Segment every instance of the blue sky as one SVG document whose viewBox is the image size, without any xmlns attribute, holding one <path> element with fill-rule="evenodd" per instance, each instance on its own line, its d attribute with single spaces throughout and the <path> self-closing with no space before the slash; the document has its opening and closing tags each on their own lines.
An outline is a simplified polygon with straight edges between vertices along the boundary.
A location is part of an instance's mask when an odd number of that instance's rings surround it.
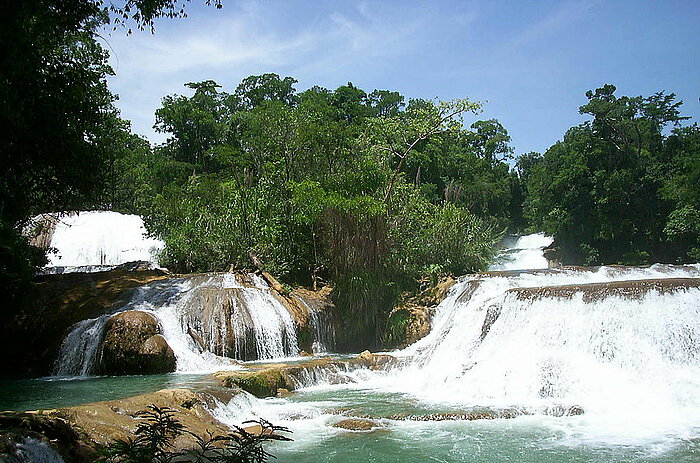
<svg viewBox="0 0 700 463">
<path fill-rule="evenodd" d="M 189 94 L 183 83 L 213 79 L 231 93 L 243 77 L 270 72 L 298 79 L 297 91 L 317 84 L 332 89 L 351 81 L 368 92 L 376 88 L 398 91 L 407 97 L 451 99 L 464 97 L 485 102 L 484 112 L 475 119 L 498 118 L 510 133 L 516 154 L 544 150 L 563 136 L 566 129 L 586 119 L 578 114 L 578 107 L 586 102 L 584 92 L 610 82 L 618 87 L 618 95 L 649 95 L 658 91 L 674 92 L 684 102 L 682 113 L 700 122 L 700 1 L 482 1 L 224 0 L 221 11 L 204 5 L 202 0 L 192 0 L 188 8 L 188 18 L 159 20 L 154 35 L 141 31 L 128 36 L 118 31 L 103 35 L 117 76 L 110 79 L 110 88 L 120 96 L 122 116 L 132 121 L 134 131 L 157 143 L 165 140 L 165 135 L 153 132 L 154 114 L 165 94 Z"/>
</svg>

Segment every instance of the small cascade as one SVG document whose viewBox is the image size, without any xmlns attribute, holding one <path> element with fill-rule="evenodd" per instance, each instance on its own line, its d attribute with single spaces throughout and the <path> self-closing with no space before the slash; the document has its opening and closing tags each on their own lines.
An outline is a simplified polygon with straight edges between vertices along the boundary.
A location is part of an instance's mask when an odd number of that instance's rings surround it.
<svg viewBox="0 0 700 463">
<path fill-rule="evenodd" d="M 250 274 L 245 277 L 232 274 L 218 274 L 210 276 L 206 281 L 194 285 L 178 304 L 181 331 L 189 333 L 201 349 L 241 360 L 253 360 L 279 358 L 297 355 L 299 351 L 293 318 L 287 309 L 273 295 L 267 283 L 256 275 Z M 160 314 L 161 310 L 155 310 L 156 314 Z"/>
<path fill-rule="evenodd" d="M 59 356 L 54 368 L 54 374 L 57 376 L 85 376 L 91 374 L 94 370 L 98 357 L 100 345 L 104 335 L 105 326 L 109 317 L 107 314 L 97 318 L 83 320 L 75 324 L 64 339 L 60 348 Z"/>
<path fill-rule="evenodd" d="M 27 232 L 35 236 L 33 240 L 38 244 L 42 244 L 54 252 L 49 252 L 49 267 L 61 267 L 60 273 L 75 271 L 72 267 L 80 267 L 79 271 L 97 271 L 127 262 L 137 261 L 156 262 L 157 253 L 165 246 L 162 241 L 147 237 L 143 221 L 139 216 L 122 214 L 110 211 L 85 211 L 47 220 L 47 215 L 38 216 L 32 223 L 48 229 Z"/>
<path fill-rule="evenodd" d="M 139 310 L 151 313 L 157 317 L 165 339 L 173 350 L 177 360 L 177 372 L 196 372 L 235 368 L 230 359 L 247 360 L 271 359 L 298 355 L 298 350 L 294 320 L 288 310 L 275 298 L 266 282 L 256 275 L 223 274 L 198 275 L 157 281 L 139 288 L 128 303 L 118 311 Z M 75 324 L 63 341 L 55 370 L 56 376 L 79 376 L 93 373 L 99 360 L 101 342 L 109 314 L 98 318 L 85 320 Z"/>
<path fill-rule="evenodd" d="M 309 325 L 313 334 L 312 350 L 314 354 L 331 353 L 335 347 L 335 330 L 332 321 L 332 316 L 330 312 L 323 307 L 318 307 L 312 304 L 308 304 L 303 297 L 295 295 L 296 300 L 306 309 L 309 315 Z"/>
<path fill-rule="evenodd" d="M 504 248 L 496 258 L 494 263 L 489 268 L 490 271 L 542 269 L 548 268 L 548 263 L 542 251 L 553 243 L 553 238 L 548 237 L 541 233 L 534 234 L 521 236 L 509 236 L 504 239 L 502 244 Z"/>
<path fill-rule="evenodd" d="M 23 440 L 15 445 L 14 455 L 6 455 L 10 457 L 8 461 L 19 463 L 65 463 L 60 454 L 46 443 L 32 437 L 25 437 Z"/>
</svg>

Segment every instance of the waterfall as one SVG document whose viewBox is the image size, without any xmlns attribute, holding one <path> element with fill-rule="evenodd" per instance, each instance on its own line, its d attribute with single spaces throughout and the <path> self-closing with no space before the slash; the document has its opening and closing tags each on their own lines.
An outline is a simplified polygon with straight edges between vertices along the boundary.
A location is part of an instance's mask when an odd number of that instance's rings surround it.
<svg viewBox="0 0 700 463">
<path fill-rule="evenodd" d="M 515 406 L 542 413 L 562 405 L 582 407 L 587 419 L 597 423 L 601 433 L 623 433 L 625 423 L 634 423 L 644 432 L 656 433 L 689 428 L 700 409 L 700 267 L 656 265 L 648 268 L 603 267 L 589 270 L 564 269 L 555 271 L 470 276 L 462 278 L 438 307 L 431 334 L 398 354 L 409 357 L 409 365 L 394 378 L 401 388 L 432 402 L 459 402 L 469 406 L 504 408 Z"/>
<path fill-rule="evenodd" d="M 157 254 L 164 246 L 162 241 L 147 237 L 143 222 L 139 216 L 122 214 L 110 211 L 86 211 L 57 218 L 49 223 L 41 216 L 35 219 L 38 225 L 42 221 L 48 223 L 52 230 L 43 230 L 40 235 L 48 238 L 48 248 L 54 251 L 49 253 L 49 267 L 81 267 L 84 269 L 94 265 L 98 271 L 106 267 L 133 261 L 142 261 L 155 262 Z"/>
<path fill-rule="evenodd" d="M 54 374 L 57 376 L 85 376 L 92 373 L 96 364 L 99 352 L 99 347 L 103 338 L 105 326 L 109 317 L 110 316 L 104 315 L 97 318 L 83 320 L 75 324 L 64 339 L 60 348 L 59 356 L 54 367 Z"/>
<path fill-rule="evenodd" d="M 31 437 L 26 437 L 20 442 L 15 445 L 14 455 L 10 454 L 4 454 L 11 459 L 5 461 L 20 463 L 64 463 L 64 461 L 58 452 L 56 451 L 45 442 Z"/>
<path fill-rule="evenodd" d="M 163 335 L 176 355 L 178 372 L 198 372 L 234 368 L 231 358 L 242 360 L 271 359 L 298 355 L 298 348 L 294 321 L 288 310 L 275 298 L 266 282 L 257 275 L 225 274 L 196 275 L 157 281 L 137 289 L 128 303 L 117 311 L 140 310 L 151 313 L 158 319 Z M 59 376 L 87 375 L 93 372 L 99 360 L 99 348 L 109 316 L 105 315 L 98 318 L 84 320 L 75 324 L 63 341 L 54 373 Z"/>
<path fill-rule="evenodd" d="M 249 274 L 245 276 L 233 274 L 213 274 L 204 281 L 194 281 L 191 287 L 176 306 L 180 331 L 186 333 L 199 344 L 200 349 L 241 360 L 270 359 L 297 355 L 299 351 L 297 343 L 294 321 L 290 313 L 272 293 L 267 283 L 255 274 Z M 159 309 L 154 311 L 160 318 L 163 310 Z"/>
<path fill-rule="evenodd" d="M 543 269 L 548 267 L 547 259 L 543 255 L 543 249 L 552 244 L 553 239 L 541 233 L 521 236 L 508 236 L 503 241 L 503 251 L 497 256 L 495 261 L 489 268 L 490 271 L 531 269 Z"/>
<path fill-rule="evenodd" d="M 307 310 L 309 317 L 309 325 L 313 334 L 312 350 L 314 354 L 329 353 L 335 348 L 335 330 L 331 318 L 331 313 L 325 307 L 314 304 L 310 304 L 302 297 L 298 295 L 294 295 L 297 301 Z"/>
</svg>

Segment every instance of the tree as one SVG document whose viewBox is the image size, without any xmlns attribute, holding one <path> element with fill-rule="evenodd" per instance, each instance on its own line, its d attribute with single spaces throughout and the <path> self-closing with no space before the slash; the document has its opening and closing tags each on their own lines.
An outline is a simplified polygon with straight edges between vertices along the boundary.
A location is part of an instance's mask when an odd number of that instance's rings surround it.
<svg viewBox="0 0 700 463">
<path fill-rule="evenodd" d="M 227 133 L 230 111 L 226 104 L 227 95 L 218 91 L 219 86 L 216 82 L 210 80 L 201 82 L 184 84 L 195 91 L 193 96 L 189 98 L 181 95 L 170 95 L 163 98 L 162 107 L 156 110 L 156 122 L 155 127 L 156 131 L 173 134 L 169 141 L 175 160 L 189 163 L 206 169 L 214 156 L 212 149 L 223 142 Z"/>
<path fill-rule="evenodd" d="M 32 252 L 20 231 L 33 214 L 81 209 L 106 203 L 104 192 L 120 150 L 118 141 L 123 139 L 128 128 L 119 118 L 113 103 L 116 97 L 107 88 L 106 77 L 114 73 L 107 63 L 107 53 L 96 40 L 99 28 L 107 24 L 121 25 L 134 24 L 138 27 L 152 26 L 156 17 L 183 15 L 185 10 L 178 9 L 174 0 L 127 0 L 115 3 L 97 0 L 0 1 L 0 166 L 0 263 L 2 306 L 12 306 L 36 267 L 42 261 L 40 253 Z"/>
<path fill-rule="evenodd" d="M 586 94 L 588 103 L 580 107 L 580 113 L 592 116 L 591 120 L 568 130 L 562 141 L 549 148 L 542 158 L 525 159 L 526 213 L 535 227 L 554 235 L 566 261 L 572 263 L 617 263 L 638 264 L 653 261 L 674 261 L 687 258 L 682 250 L 668 242 L 681 239 L 680 226 L 694 216 L 684 203 L 674 206 L 673 182 L 682 182 L 678 166 L 696 157 L 697 147 L 691 142 L 686 146 L 684 135 L 691 133 L 678 128 L 670 138 L 663 131 L 670 125 L 678 126 L 686 118 L 680 115 L 680 102 L 675 100 L 675 95 L 660 92 L 648 97 L 616 97 L 614 85 L 606 85 Z M 670 216 L 676 206 L 678 211 Z"/>
<path fill-rule="evenodd" d="M 277 101 L 290 106 L 296 103 L 297 99 L 295 92 L 294 85 L 298 81 L 289 76 L 281 80 L 278 74 L 271 73 L 259 75 L 251 76 L 244 79 L 237 87 L 233 95 L 234 107 L 239 110 L 249 110 L 258 106 L 267 101 Z"/>
</svg>

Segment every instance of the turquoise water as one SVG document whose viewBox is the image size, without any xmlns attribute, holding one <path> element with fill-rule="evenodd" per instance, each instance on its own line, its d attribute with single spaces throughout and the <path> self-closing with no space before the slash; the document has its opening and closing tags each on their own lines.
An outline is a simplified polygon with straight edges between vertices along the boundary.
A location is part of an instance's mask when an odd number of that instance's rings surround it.
<svg viewBox="0 0 700 463">
<path fill-rule="evenodd" d="M 282 463 L 331 463 L 379 462 L 423 463 L 428 462 L 540 463 L 589 462 L 645 462 L 649 463 L 700 462 L 700 442 L 671 436 L 649 441 L 620 443 L 600 442 L 587 438 L 581 427 L 584 417 L 523 416 L 518 418 L 474 421 L 405 421 L 389 418 L 398 415 L 461 412 L 465 410 L 449 405 L 427 404 L 404 393 L 381 392 L 355 385 L 307 388 L 284 399 L 250 399 L 252 408 L 239 411 L 241 421 L 253 415 L 291 428 L 293 442 L 270 443 L 266 448 L 277 457 L 276 461 Z M 151 376 L 99 377 L 65 380 L 47 378 L 43 379 L 0 382 L 0 410 L 18 410 L 60 407 L 101 400 L 110 400 L 172 387 L 204 388 L 212 385 L 205 375 L 168 374 Z M 370 431 L 350 431 L 333 427 L 333 423 L 346 417 L 365 417 L 375 421 L 381 426 Z"/>
<path fill-rule="evenodd" d="M 595 441 L 585 434 L 584 417 L 525 416 L 511 419 L 468 421 L 404 421 L 381 418 L 396 413 L 417 414 L 456 411 L 444 406 L 436 408 L 417 402 L 402 394 L 380 393 L 368 390 L 349 390 L 341 388 L 333 388 L 328 390 L 304 391 L 288 399 L 286 404 L 279 402 L 280 410 L 297 406 L 316 404 L 323 410 L 342 410 L 350 416 L 364 416 L 374 420 L 382 426 L 369 431 L 349 431 L 332 427 L 332 423 L 343 417 L 327 415 L 298 420 L 283 420 L 279 415 L 277 421 L 292 429 L 294 442 L 273 444 L 268 448 L 281 462 L 316 463 L 386 462 L 416 463 L 433 462 L 511 462 L 515 463 L 570 462 L 637 462 L 660 463 L 700 461 L 700 442 L 665 436 L 655 440 L 621 443 Z M 269 400 L 270 404 L 261 408 L 262 413 L 279 400 Z"/>
<path fill-rule="evenodd" d="M 203 375 L 166 374 L 162 375 L 112 377 L 60 378 L 45 378 L 25 380 L 6 380 L 0 381 L 0 410 L 22 411 L 26 410 L 47 409 L 77 405 L 91 402 L 118 399 L 155 391 L 160 389 L 182 387 L 193 387 L 205 379 Z"/>
<path fill-rule="evenodd" d="M 562 435 L 524 419 L 516 419 L 514 423 L 499 421 L 478 423 L 468 422 L 396 423 L 388 425 L 385 430 L 366 432 L 342 432 L 332 437 L 316 440 L 270 446 L 269 450 L 277 456 L 279 462 L 317 463 L 326 462 L 342 463 L 359 462 L 394 462 L 409 463 L 440 462 L 516 462 L 521 463 L 562 462 L 621 462 L 697 462 L 700 457 L 696 443 L 681 443 L 675 448 L 660 452 L 648 447 L 585 445 L 566 445 Z"/>
</svg>

